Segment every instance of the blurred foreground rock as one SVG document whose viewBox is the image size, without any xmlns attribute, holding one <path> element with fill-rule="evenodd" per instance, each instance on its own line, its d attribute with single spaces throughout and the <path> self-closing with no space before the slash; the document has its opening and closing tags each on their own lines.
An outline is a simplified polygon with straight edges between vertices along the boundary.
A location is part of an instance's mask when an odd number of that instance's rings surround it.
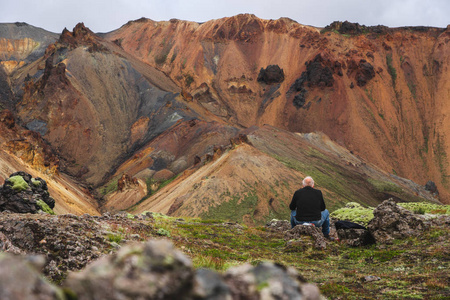
<svg viewBox="0 0 450 300">
<path fill-rule="evenodd" d="M 80 300 L 92 300 L 145 299 L 320 299 L 320 294 L 317 287 L 300 281 L 298 273 L 292 268 L 287 268 L 271 263 L 264 263 L 254 267 L 248 264 L 229 269 L 224 275 L 208 270 L 201 269 L 194 271 L 191 261 L 181 252 L 175 249 L 170 241 L 162 240 L 153 240 L 142 244 L 135 244 L 122 248 L 115 254 L 102 258 L 88 266 L 85 270 L 75 273 L 71 273 L 65 283 L 66 289 Z M 308 298 L 302 296 L 308 294 Z"/>
</svg>

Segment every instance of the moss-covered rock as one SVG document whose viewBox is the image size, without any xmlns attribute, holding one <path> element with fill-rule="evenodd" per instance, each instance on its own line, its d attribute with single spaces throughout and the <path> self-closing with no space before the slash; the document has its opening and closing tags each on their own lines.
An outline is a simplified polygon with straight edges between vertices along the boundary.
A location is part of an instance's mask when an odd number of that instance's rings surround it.
<svg viewBox="0 0 450 300">
<path fill-rule="evenodd" d="M 29 186 L 22 176 L 18 175 L 14 176 L 13 176 L 7 179 L 7 181 L 11 182 L 13 184 L 11 188 L 15 191 L 18 192 L 24 191 L 30 188 L 29 187 Z"/>
</svg>

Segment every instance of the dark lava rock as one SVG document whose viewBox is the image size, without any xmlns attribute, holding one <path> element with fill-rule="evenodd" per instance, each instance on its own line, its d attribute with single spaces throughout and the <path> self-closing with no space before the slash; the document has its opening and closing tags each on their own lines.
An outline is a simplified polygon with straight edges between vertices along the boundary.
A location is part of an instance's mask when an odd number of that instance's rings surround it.
<svg viewBox="0 0 450 300">
<path fill-rule="evenodd" d="M 375 77 L 375 72 L 373 67 L 371 64 L 364 60 L 360 60 L 358 71 L 357 70 L 356 77 L 357 85 L 360 86 L 364 86 L 370 80 Z"/>
<path fill-rule="evenodd" d="M 269 65 L 266 69 L 262 68 L 260 70 L 257 80 L 259 82 L 263 82 L 269 85 L 272 84 L 276 83 L 280 83 L 284 81 L 284 71 L 277 65 Z"/>
<path fill-rule="evenodd" d="M 346 21 L 342 22 L 336 21 L 325 27 L 325 31 L 329 31 L 334 30 L 338 31 L 340 34 L 344 34 L 357 35 L 367 33 L 372 33 L 381 34 L 389 32 L 390 30 L 388 27 L 380 25 L 374 26 L 369 26 L 361 25 L 358 23 L 353 23 Z"/>
<path fill-rule="evenodd" d="M 392 242 L 392 240 L 397 239 L 420 235 L 423 231 L 427 229 L 428 227 L 420 217 L 405 209 L 399 206 L 391 199 L 389 199 L 380 204 L 374 211 L 374 218 L 368 223 L 368 228 L 373 237 L 375 238 L 376 242 L 384 244 Z"/>
<path fill-rule="evenodd" d="M 333 73 L 330 67 L 329 67 L 324 64 L 324 60 L 319 53 L 314 59 L 306 63 L 306 78 L 308 82 L 308 86 L 321 86 L 332 87 L 334 83 Z"/>
<path fill-rule="evenodd" d="M 428 181 L 425 185 L 425 190 L 430 191 L 433 195 L 438 196 L 439 194 L 438 188 L 437 188 L 436 184 L 432 181 Z"/>
<path fill-rule="evenodd" d="M 294 97 L 293 103 L 295 107 L 300 108 L 304 107 L 305 103 L 306 103 L 306 99 L 307 91 L 306 89 L 302 88 L 300 92 L 296 95 Z"/>
<path fill-rule="evenodd" d="M 24 172 L 17 172 L 12 174 L 5 182 L 5 183 L 0 189 L 0 211 L 9 210 L 7 211 L 18 213 L 36 213 L 40 210 L 50 213 L 52 213 L 51 209 L 53 209 L 55 205 L 55 201 L 49 194 L 47 185 L 44 179 L 38 178 L 33 179 L 31 175 Z"/>
</svg>

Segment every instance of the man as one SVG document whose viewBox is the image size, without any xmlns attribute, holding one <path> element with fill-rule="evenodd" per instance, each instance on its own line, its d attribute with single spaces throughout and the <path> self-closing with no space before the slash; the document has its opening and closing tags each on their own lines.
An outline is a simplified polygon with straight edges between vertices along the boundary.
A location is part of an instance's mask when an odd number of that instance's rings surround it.
<svg viewBox="0 0 450 300">
<path fill-rule="evenodd" d="M 309 175 L 303 179 L 303 187 L 295 192 L 289 207 L 291 210 L 291 224 L 292 228 L 297 225 L 301 225 L 307 223 L 313 224 L 317 227 L 322 227 L 322 231 L 326 239 L 334 240 L 329 236 L 330 230 L 329 212 L 326 208 L 322 193 L 319 189 L 314 189 L 314 181 Z"/>
</svg>

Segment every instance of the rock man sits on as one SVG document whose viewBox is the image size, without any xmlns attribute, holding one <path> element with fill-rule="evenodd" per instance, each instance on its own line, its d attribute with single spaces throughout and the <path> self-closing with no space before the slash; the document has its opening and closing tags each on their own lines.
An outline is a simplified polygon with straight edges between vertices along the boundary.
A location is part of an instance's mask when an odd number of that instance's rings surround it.
<svg viewBox="0 0 450 300">
<path fill-rule="evenodd" d="M 334 240 L 330 235 L 330 225 L 329 212 L 326 208 L 322 193 L 320 190 L 314 188 L 314 181 L 312 177 L 308 176 L 302 181 L 303 187 L 295 192 L 289 207 L 291 211 L 291 224 L 292 228 L 297 225 L 313 224 L 317 227 L 322 227 L 322 232 L 327 239 Z"/>
</svg>

